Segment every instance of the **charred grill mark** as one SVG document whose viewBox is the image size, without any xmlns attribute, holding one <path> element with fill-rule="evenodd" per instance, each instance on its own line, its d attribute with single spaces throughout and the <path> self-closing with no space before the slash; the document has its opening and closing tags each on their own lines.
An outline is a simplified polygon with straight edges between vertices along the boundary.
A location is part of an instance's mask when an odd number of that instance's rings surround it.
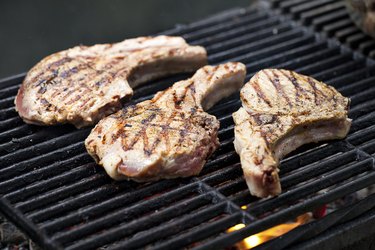
<svg viewBox="0 0 375 250">
<path fill-rule="evenodd" d="M 84 73 L 85 77 L 85 79 L 93 80 L 101 75 L 106 72 L 102 70 L 97 70 L 92 66 L 92 62 L 88 62 L 82 61 L 78 58 L 75 60 L 79 62 L 79 64 L 63 72 L 58 76 L 62 78 L 62 79 L 68 82 L 74 82 L 73 77 L 77 75 L 79 73 L 81 73 L 86 70 L 89 71 Z"/>
<path fill-rule="evenodd" d="M 156 115 L 157 114 L 153 113 L 147 118 L 142 120 L 141 123 L 141 124 L 146 125 L 156 117 Z"/>
<path fill-rule="evenodd" d="M 264 72 L 268 79 L 272 84 L 275 88 L 278 94 L 279 94 L 285 99 L 289 106 L 290 107 L 292 107 L 292 105 L 290 100 L 286 93 L 285 93 L 281 84 L 280 83 L 279 75 L 273 70 L 270 70 L 273 76 L 272 78 L 266 70 L 264 70 Z"/>
<path fill-rule="evenodd" d="M 137 105 L 130 105 L 120 111 L 112 115 L 115 118 L 122 119 L 126 119 L 131 116 L 135 116 L 139 115 L 142 111 L 141 112 L 142 108 L 138 108 L 140 107 Z"/>
<path fill-rule="evenodd" d="M 131 142 L 130 141 L 129 145 L 125 145 L 125 142 L 123 146 L 124 151 L 132 149 L 136 143 L 141 137 L 145 140 L 145 135 L 148 125 L 152 120 L 156 118 L 156 114 L 154 113 L 153 112 L 150 116 L 142 120 L 141 123 L 143 125 L 140 130 L 135 136 Z M 147 147 L 149 145 L 144 145 L 144 147 Z M 146 139 L 147 141 L 147 138 Z"/>
<path fill-rule="evenodd" d="M 65 65 L 67 63 L 71 62 L 73 59 L 69 57 L 66 56 L 56 61 L 52 62 L 46 66 L 46 70 L 42 71 L 42 73 L 41 73 L 34 78 L 30 80 L 33 81 L 40 77 L 44 74 L 47 73 L 52 72 L 55 77 L 57 76 L 57 72 L 59 71 L 54 69 L 56 68 Z"/>
<path fill-rule="evenodd" d="M 75 90 L 73 89 L 69 91 L 68 92 L 60 98 L 63 100 L 66 99 L 66 98 L 75 92 Z M 56 91 L 58 94 L 61 93 L 56 90 Z"/>
<path fill-rule="evenodd" d="M 300 98 L 304 97 L 308 99 L 310 99 L 309 95 L 307 94 L 305 89 L 300 85 L 296 77 L 295 76 L 293 71 L 286 71 L 280 70 L 281 73 L 292 83 L 296 90 L 296 100 L 302 100 L 298 98 Z M 287 73 L 285 72 L 289 72 L 290 74 L 290 75 Z"/>
<path fill-rule="evenodd" d="M 85 78 L 90 80 L 86 82 L 95 82 L 94 86 L 98 86 L 98 81 L 101 84 L 110 82 L 114 78 L 110 71 L 108 71 L 101 69 L 96 69 L 95 67 L 95 63 L 91 61 L 86 62 L 79 59 L 76 60 L 80 62 L 79 66 L 78 64 L 78 69 L 71 74 L 70 73 L 66 79 L 66 80 L 71 79 L 75 76 L 76 73 L 81 72 L 87 70 L 87 73 L 85 74 Z M 100 78 L 100 80 L 96 79 Z"/>
<path fill-rule="evenodd" d="M 41 100 L 40 100 L 42 105 L 44 106 L 46 111 L 52 111 L 57 108 L 45 99 L 43 98 L 41 98 Z"/>
<path fill-rule="evenodd" d="M 117 129 L 116 133 L 112 134 L 112 143 L 114 143 L 119 137 L 124 138 L 125 138 L 125 131 L 124 127 L 119 126 L 118 131 Z M 98 131 L 98 133 L 102 133 L 100 132 Z"/>
<path fill-rule="evenodd" d="M 143 138 L 143 142 L 144 144 L 143 149 L 144 153 L 148 156 L 150 156 L 152 152 L 153 151 L 148 149 L 149 147 L 149 142 L 147 132 L 147 126 L 145 130 L 144 129 Z"/>
<path fill-rule="evenodd" d="M 195 105 L 198 105 L 196 101 L 196 95 L 195 97 L 196 93 L 195 83 L 193 80 L 192 82 L 189 86 L 189 87 L 193 101 L 194 101 Z"/>
<path fill-rule="evenodd" d="M 109 79 L 108 77 L 102 77 L 99 81 L 95 81 L 95 84 L 93 84 L 97 87 L 101 87 L 100 86 L 105 85 L 105 83 L 107 83 Z"/>
<path fill-rule="evenodd" d="M 182 143 L 184 142 L 186 135 L 188 135 L 190 130 L 191 124 L 190 122 L 184 122 L 184 125 L 182 129 L 179 129 L 179 137 L 178 144 L 176 148 L 176 151 L 180 148 L 182 147 Z M 185 115 L 184 113 L 180 113 L 180 117 L 182 121 L 183 120 L 185 119 Z"/>
<path fill-rule="evenodd" d="M 147 108 L 148 111 L 159 112 L 161 111 L 161 108 L 155 107 L 150 107 L 152 108 Z"/>
<path fill-rule="evenodd" d="M 83 97 L 86 97 L 89 92 L 90 94 L 91 90 L 91 89 L 86 86 L 86 85 L 82 83 L 81 85 L 80 83 L 77 90 L 77 87 L 75 91 L 74 91 L 76 95 L 73 96 L 70 100 L 67 98 L 62 99 L 62 103 L 63 102 L 68 105 L 70 105 L 79 100 Z M 80 90 L 83 90 L 81 93 Z M 57 90 L 56 92 L 58 92 Z"/>
<path fill-rule="evenodd" d="M 37 93 L 43 94 L 47 91 L 46 84 L 55 84 L 55 79 L 59 79 L 69 84 L 72 88 L 76 88 L 77 82 L 81 82 L 81 79 L 75 80 L 73 78 L 76 74 L 80 73 L 89 68 L 90 72 L 85 74 L 85 78 L 94 79 L 94 77 L 100 77 L 106 71 L 100 70 L 96 70 L 93 66 L 91 61 L 84 61 L 78 58 L 74 58 L 74 61 L 79 63 L 78 64 L 60 73 L 56 70 L 54 70 L 53 76 L 48 79 L 42 86 Z M 52 94 L 51 92 L 51 97 L 55 98 L 57 96 L 61 97 L 59 99 L 63 101 L 73 93 L 70 90 L 67 94 L 60 90 L 56 88 Z M 61 60 L 52 64 L 55 66 L 60 66 L 69 62 L 73 61 L 73 58 L 69 58 L 68 60 Z M 77 95 L 66 103 L 71 104 L 75 101 L 80 100 L 83 96 Z M 100 79 L 101 82 L 110 82 L 111 78 L 109 74 L 108 74 Z M 85 100 L 86 103 L 90 100 Z M 86 85 L 83 87 L 88 88 Z M 90 91 L 85 91 L 86 93 Z"/>
<path fill-rule="evenodd" d="M 107 137 L 105 133 L 102 138 L 102 142 L 101 140 L 102 144 L 106 144 L 106 137 Z"/>
<path fill-rule="evenodd" d="M 330 90 L 331 94 L 331 100 L 333 101 L 333 105 L 335 109 L 336 108 L 338 104 L 337 95 L 335 90 L 332 86 L 328 86 L 326 87 Z"/>
<path fill-rule="evenodd" d="M 57 76 L 58 72 L 59 71 L 55 70 L 52 72 L 52 76 L 50 76 L 47 80 L 43 81 L 45 80 L 38 81 L 40 82 L 35 86 L 39 86 L 40 87 L 38 91 L 39 94 L 44 94 L 47 90 L 47 86 L 50 85 L 56 84 L 56 82 L 54 81 Z"/>
<path fill-rule="evenodd" d="M 184 128 L 185 129 L 181 129 L 179 132 L 179 137 L 180 135 L 178 142 L 178 144 L 176 148 L 176 151 L 180 148 L 182 147 L 182 143 L 183 143 L 187 134 L 188 127 L 188 123 L 185 123 Z"/>
<path fill-rule="evenodd" d="M 195 94 L 195 90 L 194 81 L 192 80 L 184 89 L 184 93 L 180 96 L 178 96 L 175 89 L 171 88 L 170 88 L 162 93 L 163 94 L 158 95 L 157 98 L 152 99 L 154 103 L 155 102 L 158 101 L 161 97 L 169 91 L 172 91 L 173 101 L 176 110 L 177 109 L 181 109 L 181 105 L 185 100 L 187 96 L 189 90 L 194 92 Z M 192 96 L 195 102 L 195 97 L 193 93 Z"/>
<path fill-rule="evenodd" d="M 47 105 L 50 104 L 44 97 L 43 99 L 42 97 L 41 102 L 43 105 Z"/>
<path fill-rule="evenodd" d="M 41 77 L 47 73 L 52 71 L 52 68 L 55 68 L 63 65 L 72 61 L 73 59 L 67 56 L 66 56 L 62 58 L 57 60 L 58 61 L 53 61 L 48 64 L 45 66 L 45 70 L 40 70 L 42 71 L 31 79 L 29 80 L 31 84 L 35 82 Z M 36 85 L 38 86 L 40 83 L 40 82 Z M 44 82 L 43 79 L 42 82 Z"/>
<path fill-rule="evenodd" d="M 194 81 L 192 79 L 192 82 L 190 83 L 185 87 L 183 95 L 177 99 L 177 107 L 176 106 L 176 101 L 175 104 L 176 109 L 178 107 L 179 110 L 181 108 L 181 104 L 184 103 L 187 96 L 188 90 L 191 90 L 192 85 L 193 86 L 194 92 L 195 93 Z M 192 94 L 194 100 L 195 102 L 195 96 Z"/>
<path fill-rule="evenodd" d="M 53 98 L 57 98 L 55 97 L 59 96 L 61 97 L 64 93 L 65 91 L 65 94 L 67 90 L 73 90 L 70 88 L 65 87 L 61 90 L 62 89 L 54 89 L 50 91 L 54 91 L 51 93 L 51 97 Z M 61 99 L 63 99 L 62 97 Z"/>
<path fill-rule="evenodd" d="M 173 92 L 173 99 L 174 105 L 176 109 L 180 109 L 181 108 L 180 103 L 181 105 L 181 100 L 179 100 L 179 98 L 177 96 L 176 90 L 172 90 Z"/>
<path fill-rule="evenodd" d="M 178 113 L 174 111 L 169 117 L 166 121 L 166 124 L 162 125 L 161 138 L 164 138 L 166 145 L 166 149 L 167 151 L 170 150 L 170 143 L 168 133 L 168 128 L 170 127 L 169 125 L 176 115 Z M 154 143 L 152 150 L 154 150 L 158 144 Z"/>
<path fill-rule="evenodd" d="M 44 94 L 47 90 L 48 89 L 44 86 L 41 86 L 38 91 L 39 94 Z"/>
<path fill-rule="evenodd" d="M 54 78 L 55 79 L 57 75 L 56 74 L 52 74 L 54 75 L 52 76 L 48 79 L 46 81 L 44 84 L 47 85 L 51 84 L 55 84 Z"/>
<path fill-rule="evenodd" d="M 75 86 L 77 82 L 82 82 L 80 81 L 84 80 L 88 83 L 94 81 L 98 78 L 101 77 L 99 81 L 101 84 L 111 82 L 112 78 L 113 79 L 110 73 L 103 70 L 97 69 L 95 68 L 95 64 L 92 60 L 94 59 L 90 58 L 83 58 L 86 60 L 81 60 L 81 58 L 75 58 L 75 62 L 79 63 L 75 66 L 67 70 L 62 72 L 59 76 L 63 81 L 69 83 L 73 87 Z M 81 74 L 79 75 L 84 75 L 84 79 L 74 79 L 74 77 L 79 73 Z M 101 75 L 106 74 L 103 76 Z M 89 61 L 84 61 L 87 60 Z"/>
<path fill-rule="evenodd" d="M 293 71 L 289 71 L 291 75 L 291 80 L 292 84 L 296 87 L 297 92 L 295 92 L 301 96 L 304 96 L 301 94 L 307 92 L 305 91 L 307 90 L 302 87 L 301 86 L 298 81 Z M 285 74 L 286 76 L 288 75 L 286 74 Z M 305 96 L 308 97 L 308 95 Z"/>
<path fill-rule="evenodd" d="M 81 108 L 85 106 L 89 101 L 93 100 L 93 99 L 89 97 L 89 98 L 84 99 L 84 101 L 82 101 L 81 105 L 79 107 Z"/>
<path fill-rule="evenodd" d="M 78 73 L 82 68 L 81 66 L 83 65 L 78 65 L 73 67 L 68 69 L 68 70 L 62 72 L 59 76 L 63 79 L 67 78 L 74 74 Z"/>
<path fill-rule="evenodd" d="M 253 81 L 252 84 L 253 87 L 259 99 L 263 100 L 269 107 L 272 107 L 272 105 L 270 101 L 263 92 L 260 87 L 257 81 Z"/>
<path fill-rule="evenodd" d="M 141 51 L 145 49 L 142 48 L 130 48 L 126 49 L 122 49 L 118 50 L 118 53 L 131 54 L 129 53 Z"/>
<path fill-rule="evenodd" d="M 65 103 L 68 105 L 72 104 L 77 101 L 81 99 L 83 97 L 88 93 L 90 92 L 90 89 L 86 88 L 81 94 L 76 94 L 76 96 L 75 96 Z M 86 103 L 88 101 L 87 99 Z"/>
<path fill-rule="evenodd" d="M 150 155 L 154 152 L 156 148 L 160 143 L 163 140 L 160 138 L 164 138 L 166 145 L 166 150 L 170 150 L 170 139 L 168 135 L 170 130 L 180 131 L 178 130 L 180 129 L 174 128 L 169 125 L 173 119 L 176 115 L 176 112 L 173 112 L 169 118 L 167 119 L 166 124 L 160 125 L 162 124 L 154 124 L 150 123 L 149 126 L 157 127 L 161 128 L 160 134 L 161 135 L 157 137 L 151 146 L 152 147 L 144 147 L 145 154 L 149 156 Z"/>
<path fill-rule="evenodd" d="M 318 94 L 322 95 L 324 98 L 328 98 L 327 97 L 322 91 L 318 90 L 317 86 L 316 88 L 316 84 L 315 82 L 312 78 L 308 77 L 307 76 L 307 81 L 311 87 L 312 87 L 314 96 L 315 104 L 318 105 L 320 104 L 319 97 L 318 99 Z"/>
<path fill-rule="evenodd" d="M 145 148 L 144 149 L 144 153 L 148 156 L 150 156 L 152 153 L 152 151 Z"/>
<path fill-rule="evenodd" d="M 158 144 L 162 141 L 161 140 L 159 137 L 157 138 L 156 139 L 149 150 L 147 151 L 152 152 L 155 150 L 155 149 L 157 145 L 160 145 Z"/>
<path fill-rule="evenodd" d="M 82 95 L 78 94 L 76 95 L 67 102 L 65 104 L 69 105 L 81 99 L 82 97 Z"/>
<path fill-rule="evenodd" d="M 215 74 L 215 73 L 219 66 L 217 64 L 211 71 L 208 75 L 207 80 L 210 81 L 211 81 L 211 80 Z"/>
<path fill-rule="evenodd" d="M 317 95 L 317 91 L 318 91 L 316 87 L 315 82 L 313 81 L 309 78 L 307 78 L 308 80 L 309 85 L 311 86 L 313 90 L 314 100 L 316 105 L 319 105 L 319 101 Z"/>
<path fill-rule="evenodd" d="M 70 62 L 74 59 L 73 58 L 66 56 L 61 59 L 57 61 L 51 63 L 46 67 L 50 69 L 51 68 L 53 68 L 61 66 L 66 63 Z"/>
<path fill-rule="evenodd" d="M 106 72 L 104 71 L 97 75 L 93 72 L 94 77 L 89 81 L 86 82 L 87 85 L 92 89 L 100 90 L 100 87 L 106 86 L 110 84 L 114 79 L 112 75 L 110 72 Z M 103 92 L 103 89 L 102 90 Z"/>
</svg>

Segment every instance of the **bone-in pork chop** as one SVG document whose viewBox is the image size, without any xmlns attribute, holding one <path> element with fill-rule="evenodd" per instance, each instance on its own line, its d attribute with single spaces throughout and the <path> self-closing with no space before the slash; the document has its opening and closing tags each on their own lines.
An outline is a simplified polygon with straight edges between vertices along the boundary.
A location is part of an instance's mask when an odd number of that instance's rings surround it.
<svg viewBox="0 0 375 250">
<path fill-rule="evenodd" d="M 274 196 L 280 194 L 281 188 L 278 173 L 279 162 L 285 155 L 304 144 L 325 140 L 340 139 L 345 137 L 350 129 L 351 120 L 347 118 L 350 99 L 344 97 L 332 87 L 309 77 L 287 70 L 267 69 L 259 72 L 241 89 L 241 98 L 243 107 L 233 114 L 235 125 L 235 149 L 240 156 L 242 168 L 251 194 L 260 197 Z"/>
<path fill-rule="evenodd" d="M 146 181 L 153 181 L 163 178 L 185 177 L 199 174 L 206 160 L 219 145 L 217 134 L 220 125 L 217 118 L 203 111 L 208 109 L 221 99 L 239 90 L 243 83 L 246 71 L 244 65 L 240 63 L 227 63 L 217 66 L 207 66 L 200 69 L 190 79 L 178 82 L 166 90 L 156 94 L 153 99 L 145 101 L 133 106 L 129 106 L 101 120 L 92 131 L 85 142 L 88 152 L 99 164 L 103 166 L 108 174 L 115 179 L 130 179 L 141 182 Z"/>
<path fill-rule="evenodd" d="M 54 125 L 60 123 L 71 123 L 77 127 L 81 127 L 94 124 L 107 115 L 113 113 L 122 107 L 122 103 L 132 96 L 134 87 L 153 79 L 170 74 L 182 72 L 193 72 L 207 63 L 206 49 L 198 46 L 190 46 L 180 37 L 157 36 L 159 37 L 143 37 L 125 40 L 119 43 L 89 46 L 79 46 L 53 54 L 45 58 L 30 70 L 18 92 L 15 102 L 16 109 L 24 121 L 28 123 L 42 125 Z"/>
</svg>

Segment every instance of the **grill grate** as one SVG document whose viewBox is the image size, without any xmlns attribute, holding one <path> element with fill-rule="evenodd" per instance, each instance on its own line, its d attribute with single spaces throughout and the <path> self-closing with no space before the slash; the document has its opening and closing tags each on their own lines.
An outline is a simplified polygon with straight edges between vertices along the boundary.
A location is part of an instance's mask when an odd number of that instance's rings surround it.
<svg viewBox="0 0 375 250">
<path fill-rule="evenodd" d="M 375 118 L 375 67 L 373 61 L 341 47 L 334 41 L 318 35 L 286 16 L 277 14 L 273 10 L 261 8 L 235 9 L 214 17 L 168 31 L 163 34 L 181 35 L 191 43 L 207 47 L 210 64 L 237 60 L 246 64 L 248 72 L 247 80 L 259 69 L 269 67 L 280 67 L 311 75 L 336 87 L 344 94 L 352 98 L 350 117 L 354 119 L 350 134 L 346 140 L 307 145 L 285 158 L 282 162 L 280 175 L 284 193 L 273 199 L 259 200 L 249 195 L 238 159 L 233 147 L 233 124 L 231 113 L 241 107 L 237 93 L 208 111 L 218 117 L 221 123 L 219 137 L 222 145 L 208 162 L 200 175 L 196 177 L 141 184 L 133 182 L 113 182 L 90 158 L 85 152 L 83 141 L 90 129 L 78 130 L 69 125 L 57 127 L 37 127 L 24 124 L 15 112 L 12 101 L 24 76 L 20 75 L 3 81 L 0 85 L 0 163 L 0 207 L 2 212 L 41 245 L 51 249 L 89 249 L 103 247 L 114 249 L 152 248 L 159 249 L 196 248 L 203 249 L 229 246 L 248 236 L 290 219 L 375 183 L 374 159 L 375 129 L 373 122 Z M 336 227 L 349 220 L 375 208 L 374 196 L 370 196 L 358 203 L 334 212 L 328 216 L 295 230 L 260 247 L 272 246 L 276 250 L 309 239 L 329 228 Z M 329 15 L 344 16 L 341 2 L 325 1 L 273 1 L 274 6 L 295 13 L 293 17 L 303 18 L 308 23 L 319 23 L 320 30 L 343 20 L 332 22 Z M 136 90 L 133 103 L 149 98 L 157 91 L 186 76 L 181 75 L 151 83 Z M 247 227 L 229 234 L 225 230 L 239 223 L 244 223 Z M 374 213 L 368 213 L 369 220 L 375 218 Z M 248 206 L 246 210 L 240 208 L 244 205 Z"/>
<path fill-rule="evenodd" d="M 345 6 L 345 1 L 329 0 L 318 0 L 314 1 L 302 0 L 271 0 L 272 6 L 281 13 L 288 15 L 302 24 L 307 26 L 311 26 L 314 30 L 324 33 L 330 37 L 334 37 L 351 48 L 357 50 L 371 58 L 375 58 L 375 40 L 369 36 L 365 34 L 353 23 Z"/>
</svg>

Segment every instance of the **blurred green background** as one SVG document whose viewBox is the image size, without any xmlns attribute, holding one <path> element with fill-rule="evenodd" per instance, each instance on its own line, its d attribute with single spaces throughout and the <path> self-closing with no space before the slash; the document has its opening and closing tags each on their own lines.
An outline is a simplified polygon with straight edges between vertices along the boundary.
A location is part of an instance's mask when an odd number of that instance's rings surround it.
<svg viewBox="0 0 375 250">
<path fill-rule="evenodd" d="M 228 9 L 250 5 L 251 0 L 144 0 L 140 1 L 120 0 L 67 0 L 63 1 L 53 0 L 0 0 L 0 78 L 27 71 L 36 63 L 44 57 L 54 52 L 80 44 L 89 45 L 99 43 L 114 42 L 133 37 L 153 34 L 173 27 L 177 24 L 192 22 Z"/>
</svg>

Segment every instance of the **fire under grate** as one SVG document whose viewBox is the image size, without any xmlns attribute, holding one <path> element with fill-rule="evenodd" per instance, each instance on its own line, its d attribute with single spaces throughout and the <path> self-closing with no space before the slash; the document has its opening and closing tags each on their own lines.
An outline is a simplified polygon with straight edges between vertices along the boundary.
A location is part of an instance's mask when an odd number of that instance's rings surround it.
<svg viewBox="0 0 375 250">
<path fill-rule="evenodd" d="M 284 192 L 279 196 L 271 199 L 259 200 L 249 194 L 233 144 L 233 123 L 231 114 L 241 106 L 238 94 L 226 99 L 208 111 L 219 118 L 221 125 L 219 135 L 221 146 L 210 159 L 199 176 L 190 178 L 160 181 L 142 184 L 129 181 L 114 182 L 93 161 L 86 153 L 83 142 L 91 129 L 77 130 L 71 126 L 39 127 L 24 124 L 15 111 L 13 101 L 24 75 L 15 76 L 0 82 L 0 194 L 0 211 L 41 246 L 48 249 L 91 249 L 95 248 L 122 249 L 148 248 L 157 249 L 178 249 L 182 248 L 213 249 L 228 247 L 245 238 L 375 184 L 375 65 L 373 60 L 342 46 L 335 40 L 315 32 L 296 21 L 290 16 L 267 7 L 253 7 L 246 9 L 234 9 L 210 18 L 164 32 L 169 35 L 182 35 L 189 43 L 206 46 L 209 56 L 209 64 L 216 64 L 228 61 L 240 61 L 246 64 L 248 73 L 247 80 L 258 70 L 269 67 L 287 68 L 327 82 L 352 99 L 350 115 L 354 122 L 346 140 L 307 145 L 282 160 L 280 176 Z M 258 247 L 264 249 L 300 248 L 309 249 L 318 246 L 324 249 L 329 249 L 328 241 L 331 231 L 344 231 L 349 228 L 355 237 L 333 234 L 338 240 L 329 244 L 348 244 L 371 232 L 369 225 L 375 222 L 375 195 L 368 194 L 360 200 L 333 211 L 326 216 L 295 229 Z M 133 103 L 150 98 L 154 93 L 187 76 L 181 75 L 157 81 L 136 89 Z M 245 224 L 244 228 L 228 234 L 228 228 L 241 223 Z M 301 8 L 301 17 L 309 8 Z"/>
</svg>

